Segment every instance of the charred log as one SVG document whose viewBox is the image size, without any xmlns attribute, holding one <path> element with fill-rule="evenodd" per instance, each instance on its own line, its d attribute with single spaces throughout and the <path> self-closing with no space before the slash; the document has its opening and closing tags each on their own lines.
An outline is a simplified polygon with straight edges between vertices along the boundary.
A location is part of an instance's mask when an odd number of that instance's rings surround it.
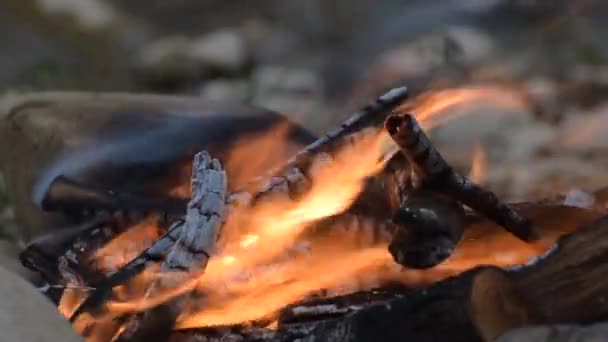
<svg viewBox="0 0 608 342">
<path fill-rule="evenodd" d="M 192 184 L 193 195 L 184 218 L 173 225 L 166 234 L 159 239 L 155 244 L 110 277 L 93 292 L 72 315 L 72 321 L 85 312 L 92 312 L 97 310 L 104 304 L 111 292 L 112 288 L 127 281 L 144 270 L 148 263 L 161 262 L 161 274 L 158 280 L 153 282 L 148 290 L 147 295 L 151 295 L 163 289 L 181 287 L 186 278 L 195 277 L 204 271 L 207 262 L 213 246 L 224 213 L 225 197 L 227 184 L 225 174 L 217 160 L 213 159 L 206 153 L 200 153 L 195 156 L 193 169 Z M 131 325 L 143 325 L 142 321 L 155 321 L 156 317 L 149 318 L 143 317 L 132 318 Z M 178 297 L 173 300 L 174 306 L 179 307 L 184 298 Z M 128 325 L 124 332 L 128 334 L 133 332 Z M 176 316 L 180 309 L 172 307 L 172 311 Z"/>
<path fill-rule="evenodd" d="M 461 205 L 448 197 L 431 193 L 413 193 L 408 195 L 402 206 L 395 214 L 393 220 L 399 228 L 395 232 L 389 245 L 389 251 L 396 262 L 406 267 L 415 268 L 430 268 L 446 260 L 452 253 L 462 238 L 465 226 L 465 212 Z"/>
<path fill-rule="evenodd" d="M 385 127 L 402 152 L 408 160 L 412 169 L 412 184 L 414 188 L 430 190 L 450 196 L 492 220 L 519 238 L 525 241 L 539 240 L 539 234 L 528 219 L 522 216 L 509 206 L 498 199 L 495 194 L 482 188 L 465 177 L 455 172 L 434 147 L 414 117 L 408 113 L 404 115 L 392 115 L 385 121 Z"/>
<path fill-rule="evenodd" d="M 163 198 L 156 196 L 140 196 L 108 190 L 99 189 L 76 182 L 69 179 L 64 176 L 59 176 L 52 181 L 44 197 L 42 204 L 42 209 L 49 211 L 63 211 L 80 213 L 86 210 L 115 212 L 120 211 L 157 212 L 161 212 L 171 215 L 180 215 L 184 213 L 187 205 L 187 200 L 179 198 Z"/>
</svg>

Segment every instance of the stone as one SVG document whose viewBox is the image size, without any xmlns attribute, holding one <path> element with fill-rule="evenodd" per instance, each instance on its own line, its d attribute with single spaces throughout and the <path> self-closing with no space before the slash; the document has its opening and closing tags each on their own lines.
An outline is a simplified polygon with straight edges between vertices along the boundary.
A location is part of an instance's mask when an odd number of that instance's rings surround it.
<svg viewBox="0 0 608 342">
<path fill-rule="evenodd" d="M 560 127 L 559 137 L 556 142 L 556 149 L 562 151 L 566 151 L 582 153 L 588 153 L 594 150 L 604 150 L 608 148 L 608 135 L 605 134 L 608 129 L 608 105 L 604 104 L 589 112 L 583 113 L 571 113 Z"/>
<path fill-rule="evenodd" d="M 53 342 L 58 341 L 70 342 L 83 341 L 72 328 L 68 320 L 63 317 L 55 306 L 33 286 L 20 277 L 0 266 L 0 299 L 0 327 L 3 341 Z"/>
<path fill-rule="evenodd" d="M 43 11 L 52 14 L 70 15 L 83 27 L 96 30 L 105 29 L 118 20 L 119 15 L 117 11 L 109 2 L 97 0 L 37 0 L 38 4 Z"/>
<path fill-rule="evenodd" d="M 249 83 L 247 81 L 224 79 L 220 79 L 207 82 L 200 88 L 200 97 L 206 101 L 219 101 L 241 103 L 245 103 L 250 97 Z"/>
<path fill-rule="evenodd" d="M 227 72 L 237 72 L 243 69 L 248 61 L 249 57 L 245 41 L 238 30 L 232 29 L 224 29 L 219 31 L 214 32 L 198 37 L 192 41 L 188 52 L 190 57 L 197 62 L 206 67 L 216 70 Z"/>
<path fill-rule="evenodd" d="M 422 36 L 404 45 L 393 48 L 382 54 L 371 70 L 381 70 L 386 69 L 398 74 L 402 77 L 420 77 L 424 75 L 430 75 L 432 71 L 450 64 L 467 65 L 477 64 L 489 59 L 496 51 L 495 43 L 486 33 L 474 28 L 463 26 L 451 26 L 437 32 Z"/>
<path fill-rule="evenodd" d="M 153 82 L 171 81 L 176 80 L 180 81 L 198 77 L 201 71 L 196 61 L 192 59 L 188 52 L 190 48 L 190 41 L 186 36 L 172 36 L 164 37 L 150 43 L 139 51 L 133 63 L 133 68 L 144 81 Z"/>
<path fill-rule="evenodd" d="M 608 323 L 598 323 L 590 326 L 572 325 L 557 325 L 537 326 L 518 328 L 507 332 L 496 339 L 496 342 L 598 342 L 605 341 L 608 334 Z"/>
<path fill-rule="evenodd" d="M 228 75 L 232 76 L 244 70 L 250 59 L 250 54 L 245 40 L 237 29 L 225 29 L 194 38 L 180 35 L 162 37 L 144 46 L 136 56 L 133 62 L 133 68 L 144 82 L 160 83 L 197 81 L 210 74 Z"/>
<path fill-rule="evenodd" d="M 317 134 L 327 130 L 327 122 L 332 119 L 318 114 L 328 112 L 328 108 L 323 106 L 324 85 L 322 80 L 316 72 L 309 69 L 274 65 L 260 66 L 253 72 L 251 85 L 253 94 L 252 103 L 275 111 L 291 113 L 301 122 L 307 122 L 307 126 Z M 307 120 L 314 114 L 314 120 Z"/>
</svg>

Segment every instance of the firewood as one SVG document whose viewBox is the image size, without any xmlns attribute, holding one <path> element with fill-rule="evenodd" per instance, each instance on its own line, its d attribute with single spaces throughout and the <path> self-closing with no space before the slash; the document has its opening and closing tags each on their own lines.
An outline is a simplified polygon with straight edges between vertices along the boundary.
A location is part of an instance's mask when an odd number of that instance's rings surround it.
<svg viewBox="0 0 608 342">
<path fill-rule="evenodd" d="M 343 123 L 340 128 L 313 143 L 297 154 L 284 165 L 249 183 L 245 189 L 231 193 L 226 199 L 230 207 L 252 206 L 262 198 L 273 195 L 280 192 L 295 199 L 309 188 L 312 169 L 316 167 L 323 167 L 326 159 L 331 160 L 331 156 L 326 152 L 336 150 L 338 145 L 352 143 L 352 139 L 345 141 L 345 137 L 359 129 L 375 123 L 381 123 L 388 114 L 408 96 L 407 88 L 397 88 L 388 92 Z M 151 247 L 130 262 L 115 274 L 109 277 L 87 300 L 80 309 L 76 311 L 72 319 L 73 320 L 84 311 L 91 310 L 87 306 L 98 307 L 107 295 L 104 290 L 121 284 L 135 276 L 145 269 L 147 264 L 155 262 L 164 257 L 183 229 L 183 223 L 178 223 L 163 236 Z"/>
<path fill-rule="evenodd" d="M 120 211 L 159 212 L 164 212 L 170 214 L 182 214 L 186 207 L 186 200 L 179 198 L 168 197 L 164 198 L 156 196 L 139 196 L 131 194 L 95 188 L 72 180 L 64 176 L 59 176 L 51 182 L 41 204 L 43 210 L 50 211 L 57 211 L 80 212 L 89 208 L 96 210 L 104 210 L 112 212 Z"/>
<path fill-rule="evenodd" d="M 155 244 L 125 266 L 97 288 L 81 305 L 72 315 L 71 320 L 75 320 L 83 313 L 97 310 L 105 303 L 113 287 L 124 283 L 142 271 L 148 263 L 161 262 L 161 275 L 170 273 L 170 277 L 161 278 L 153 283 L 149 289 L 148 296 L 169 287 L 181 286 L 181 280 L 199 275 L 204 271 L 224 214 L 225 196 L 227 188 L 225 173 L 217 160 L 213 159 L 204 151 L 195 156 L 192 180 L 192 198 L 188 205 L 188 209 L 183 219 L 175 223 Z M 132 331 L 127 329 L 127 333 Z"/>
<path fill-rule="evenodd" d="M 465 177 L 456 173 L 435 148 L 414 117 L 410 114 L 395 114 L 387 118 L 385 126 L 390 135 L 408 160 L 412 169 L 412 184 L 414 188 L 436 191 L 458 200 L 469 207 L 494 221 L 516 236 L 524 241 L 534 241 L 540 238 L 539 233 L 529 220 L 518 213 L 509 206 L 498 199 L 495 194 L 482 188 Z"/>
<path fill-rule="evenodd" d="M 465 226 L 465 213 L 463 208 L 454 200 L 445 196 L 429 193 L 418 192 L 409 194 L 401 207 L 395 214 L 393 220 L 399 227 L 394 234 L 388 248 L 395 261 L 404 266 L 412 268 L 430 268 L 442 262 L 450 256 L 462 238 Z"/>
</svg>

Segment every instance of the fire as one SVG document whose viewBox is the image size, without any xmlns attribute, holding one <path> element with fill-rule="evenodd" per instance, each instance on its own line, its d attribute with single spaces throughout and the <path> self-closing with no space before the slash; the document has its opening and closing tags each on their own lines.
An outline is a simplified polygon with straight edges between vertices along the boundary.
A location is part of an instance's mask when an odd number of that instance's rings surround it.
<svg viewBox="0 0 608 342">
<path fill-rule="evenodd" d="M 475 87 L 468 87 L 438 90 L 424 94 L 417 98 L 413 110 L 422 126 L 427 129 L 446 123 L 448 121 L 460 118 L 469 114 L 471 109 L 490 108 L 515 109 L 528 108 L 528 103 L 520 93 L 508 88 L 497 86 L 479 86 Z"/>
<path fill-rule="evenodd" d="M 374 229 L 378 222 L 366 221 L 358 223 L 359 230 L 353 232 L 330 227 L 330 233 L 310 241 L 303 238 L 305 232 L 322 219 L 340 214 L 349 208 L 362 190 L 366 179 L 382 170 L 383 162 L 378 159 L 382 147 L 386 150 L 387 134 L 381 133 L 367 136 L 351 146 L 340 151 L 315 171 L 311 187 L 307 193 L 296 202 L 279 194 L 266 199 L 252 208 L 236 209 L 230 212 L 222 228 L 222 237 L 203 274 L 194 275 L 180 287 L 147 299 L 138 291 L 117 290 L 114 301 L 107 305 L 109 316 L 114 317 L 123 313 L 141 311 L 193 290 L 204 294 L 204 299 L 190 300 L 178 319 L 177 328 L 183 328 L 241 323 L 270 317 L 287 304 L 294 303 L 322 290 L 335 294 L 373 288 L 389 280 L 399 280 L 412 285 L 438 280 L 480 264 L 493 264 L 503 266 L 518 264 L 539 253 L 553 241 L 554 236 L 537 246 L 527 246 L 504 232 L 489 239 L 477 238 L 471 232 L 448 261 L 429 271 L 403 270 L 394 263 L 386 248 L 386 242 L 370 239 L 362 246 L 358 237 Z M 453 111 L 454 107 L 469 108 L 489 100 L 493 103 L 510 107 L 523 105 L 517 98 L 507 96 L 496 87 L 445 90 L 425 95 L 417 101 L 413 111 L 426 129 L 463 115 L 464 111 Z M 246 172 L 235 176 L 238 182 L 250 177 L 249 170 L 276 165 L 273 161 L 252 159 L 251 154 L 262 149 L 274 151 L 285 146 L 277 140 L 286 138 L 285 131 L 280 131 L 238 143 L 225 168 Z M 121 235 L 97 254 L 98 260 L 113 255 L 124 255 L 125 248 L 133 248 L 130 242 L 143 240 L 146 247 L 157 235 L 143 235 L 139 232 Z M 159 275 L 147 271 L 145 276 L 137 277 L 128 287 L 143 288 Z M 478 150 L 473 167 L 475 179 L 483 176 L 484 151 Z M 66 296 L 62 301 L 62 311 L 67 316 L 78 301 Z M 150 230 L 150 222 L 142 225 Z M 260 165 L 249 165 L 258 160 Z M 124 265 L 128 258 L 119 262 Z M 514 251 L 507 255 L 504 251 Z"/>
<path fill-rule="evenodd" d="M 118 236 L 96 252 L 93 258 L 104 272 L 108 273 L 112 273 L 116 271 L 149 247 L 160 237 L 161 233 L 158 223 L 158 217 L 151 217 L 137 224 Z"/>
<path fill-rule="evenodd" d="M 469 177 L 472 181 L 479 184 L 483 183 L 486 175 L 487 167 L 487 157 L 485 152 L 481 144 L 477 143 L 474 147 L 473 152 L 473 158 L 470 172 Z"/>
</svg>

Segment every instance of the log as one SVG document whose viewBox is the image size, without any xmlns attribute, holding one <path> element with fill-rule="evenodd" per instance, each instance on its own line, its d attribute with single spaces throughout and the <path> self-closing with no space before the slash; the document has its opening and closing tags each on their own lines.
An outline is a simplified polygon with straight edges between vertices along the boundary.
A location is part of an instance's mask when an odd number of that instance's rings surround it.
<svg viewBox="0 0 608 342">
<path fill-rule="evenodd" d="M 122 269 L 130 270 L 144 268 L 148 262 L 161 261 L 160 274 L 158 279 L 152 282 L 145 295 L 144 300 L 161 292 L 177 289 L 186 292 L 189 288 L 183 285 L 187 279 L 196 278 L 203 273 L 215 242 L 216 236 L 223 219 L 227 188 L 226 175 L 218 161 L 212 158 L 204 151 L 195 156 L 193 167 L 192 186 L 192 198 L 188 205 L 187 211 L 183 219 L 175 223 L 171 229 L 155 244 L 144 252 L 145 258 L 137 258 Z M 163 306 L 122 320 L 127 320 L 127 324 L 120 338 L 136 339 L 141 334 L 156 330 L 159 321 L 172 325 L 183 304 L 185 296 L 178 296 Z M 99 309 L 105 302 L 114 285 L 122 283 L 130 277 L 121 270 L 111 277 L 115 282 L 103 284 L 73 313 L 71 320 L 75 321 L 82 313 Z M 166 331 L 171 329 L 160 329 Z"/>
<path fill-rule="evenodd" d="M 429 190 L 444 194 L 457 200 L 492 220 L 522 240 L 527 242 L 538 240 L 540 236 L 537 230 L 528 219 L 522 216 L 509 206 L 498 199 L 495 194 L 482 188 L 465 177 L 456 173 L 435 148 L 412 114 L 395 114 L 388 117 L 385 123 L 386 129 L 410 164 L 412 171 L 413 188 Z"/>
<path fill-rule="evenodd" d="M 395 261 L 406 267 L 420 269 L 433 267 L 447 259 L 452 253 L 462 238 L 465 226 L 465 212 L 462 206 L 453 199 L 432 193 L 419 193 L 409 193 L 401 208 L 395 214 L 393 220 L 399 227 L 394 234 L 388 248 Z"/>
</svg>

